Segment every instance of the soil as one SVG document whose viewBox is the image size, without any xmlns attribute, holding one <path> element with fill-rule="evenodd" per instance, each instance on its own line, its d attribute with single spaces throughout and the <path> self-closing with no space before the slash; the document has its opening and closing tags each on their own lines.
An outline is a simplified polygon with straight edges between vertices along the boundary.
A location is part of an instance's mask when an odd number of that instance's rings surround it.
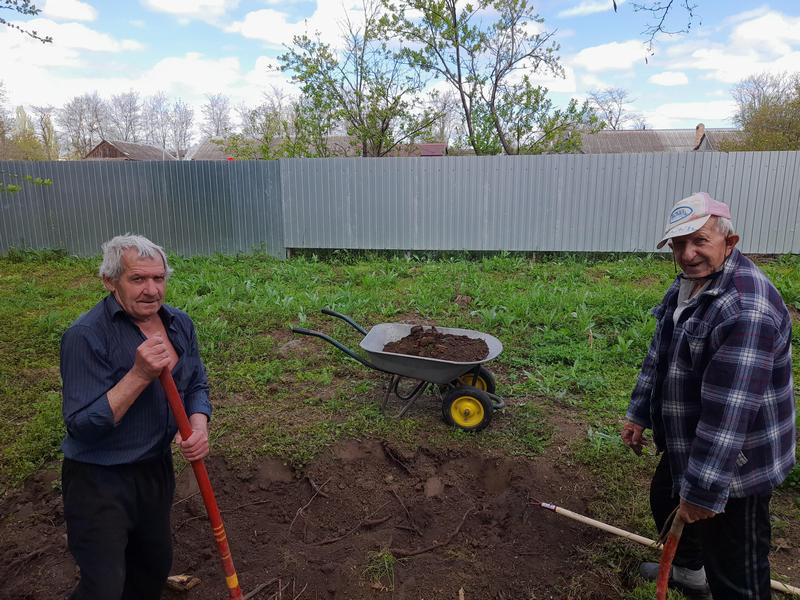
<svg viewBox="0 0 800 600">
<path fill-rule="evenodd" d="M 379 439 L 351 439 L 340 442 L 301 472 L 271 458 L 241 471 L 219 457 L 213 456 L 205 461 L 214 486 L 243 592 L 247 594 L 263 583 L 267 584 L 254 599 L 282 598 L 287 600 L 456 599 L 463 587 L 465 600 L 521 600 L 565 597 L 561 591 L 587 558 L 575 549 L 591 543 L 598 534 L 531 504 L 536 497 L 586 511 L 586 504 L 580 500 L 592 484 L 573 469 L 544 458 L 529 459 L 445 449 L 395 447 Z M 77 580 L 77 569 L 67 549 L 57 464 L 30 479 L 24 487 L 7 495 L 0 506 L 0 599 L 66 598 Z M 164 590 L 163 599 L 207 600 L 228 598 L 221 566 L 192 470 L 186 467 L 178 476 L 172 517 L 174 544 L 173 573 L 197 576 L 202 582 L 187 593 Z M 387 548 L 399 559 L 392 578 L 372 576 L 368 569 L 371 555 Z M 612 589 L 599 585 L 587 598 L 615 598 Z"/>
<path fill-rule="evenodd" d="M 461 335 L 445 334 L 437 330 L 435 326 L 426 329 L 423 325 L 416 325 L 411 328 L 410 334 L 400 340 L 388 343 L 384 346 L 383 351 L 387 352 L 447 360 L 457 362 L 477 362 L 483 360 L 489 353 L 488 346 L 484 340 Z"/>
<path fill-rule="evenodd" d="M 223 517 L 243 593 L 261 589 L 252 600 L 459 600 L 613 599 L 623 596 L 616 574 L 598 573 L 591 550 L 612 537 L 534 506 L 534 499 L 549 501 L 587 515 L 595 493 L 591 475 L 562 460 L 568 444 L 585 432 L 585 425 L 562 415 L 553 415 L 555 438 L 547 454 L 534 459 L 507 456 L 489 451 L 394 446 L 381 439 L 349 439 L 340 441 L 300 472 L 275 459 L 261 459 L 248 468 L 231 466 L 223 457 L 213 456 L 206 461 Z M 68 551 L 58 482 L 60 465 L 55 464 L 30 479 L 22 488 L 6 495 L 0 506 L 0 599 L 30 600 L 66 598 L 77 580 L 77 569 Z M 178 474 L 172 517 L 174 556 L 172 573 L 196 576 L 201 582 L 188 592 L 163 591 L 162 600 L 222 600 L 228 597 L 220 562 L 192 470 L 187 468 Z M 387 550 L 400 559 L 390 575 L 379 576 L 369 569 L 379 551 Z M 789 544 L 773 557 L 773 564 L 787 574 L 800 551 Z"/>
</svg>

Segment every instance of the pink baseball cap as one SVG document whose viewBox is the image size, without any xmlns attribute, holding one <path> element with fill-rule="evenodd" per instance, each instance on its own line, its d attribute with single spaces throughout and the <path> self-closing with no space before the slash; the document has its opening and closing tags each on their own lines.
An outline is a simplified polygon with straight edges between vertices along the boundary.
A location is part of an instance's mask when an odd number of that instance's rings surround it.
<svg viewBox="0 0 800 600">
<path fill-rule="evenodd" d="M 704 226 L 711 216 L 716 216 L 731 219 L 731 213 L 729 208 L 725 203 L 715 200 L 707 192 L 697 192 L 679 201 L 675 204 L 670 214 L 663 237 L 656 247 L 661 248 L 669 239 L 693 233 Z"/>
</svg>

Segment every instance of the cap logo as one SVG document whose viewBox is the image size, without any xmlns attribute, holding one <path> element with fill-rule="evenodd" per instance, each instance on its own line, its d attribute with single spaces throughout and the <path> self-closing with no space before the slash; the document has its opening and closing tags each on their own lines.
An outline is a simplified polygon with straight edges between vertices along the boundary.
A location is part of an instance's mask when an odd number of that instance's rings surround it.
<svg viewBox="0 0 800 600">
<path fill-rule="evenodd" d="M 675 223 L 684 219 L 691 215 L 694 212 L 692 208 L 687 206 L 683 206 L 674 209 L 670 215 L 669 222 L 671 224 Z"/>
</svg>

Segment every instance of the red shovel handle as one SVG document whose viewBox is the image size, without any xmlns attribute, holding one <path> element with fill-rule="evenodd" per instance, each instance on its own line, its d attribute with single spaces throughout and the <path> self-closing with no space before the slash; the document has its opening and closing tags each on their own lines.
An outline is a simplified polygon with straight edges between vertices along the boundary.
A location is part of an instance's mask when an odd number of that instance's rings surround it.
<svg viewBox="0 0 800 600">
<path fill-rule="evenodd" d="M 200 459 L 191 463 L 203 499 L 206 507 L 215 540 L 217 544 L 225 575 L 230 600 L 243 600 L 243 596 L 238 583 L 238 579 L 229 547 L 221 516 L 204 462 Z M 165 368 L 159 376 L 160 381 L 165 390 L 168 401 L 176 421 L 181 437 L 185 440 L 189 438 L 192 433 L 192 429 L 173 378 L 169 370 Z"/>
<path fill-rule="evenodd" d="M 668 585 L 672 564 L 684 526 L 684 521 L 676 514 L 674 518 L 666 541 L 664 544 L 659 564 L 659 569 L 656 586 L 656 600 L 666 600 Z"/>
</svg>

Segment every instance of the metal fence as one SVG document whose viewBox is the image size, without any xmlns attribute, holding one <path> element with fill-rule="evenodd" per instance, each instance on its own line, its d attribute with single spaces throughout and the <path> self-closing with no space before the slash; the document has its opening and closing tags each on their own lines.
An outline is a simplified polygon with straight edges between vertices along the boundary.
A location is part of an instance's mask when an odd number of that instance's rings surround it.
<svg viewBox="0 0 800 600">
<path fill-rule="evenodd" d="M 0 195 L 0 253 L 12 248 L 62 248 L 81 255 L 97 253 L 101 242 L 119 232 L 137 231 L 184 255 L 262 250 L 284 257 L 286 248 L 329 248 L 426 250 L 595 251 L 635 252 L 653 250 L 672 202 L 701 189 L 730 204 L 745 253 L 800 253 L 800 152 L 732 153 L 702 153 L 353 159 L 208 162 L 148 162 L 0 163 L 0 171 L 53 178 L 52 187 L 26 185 L 21 193 Z"/>
</svg>

